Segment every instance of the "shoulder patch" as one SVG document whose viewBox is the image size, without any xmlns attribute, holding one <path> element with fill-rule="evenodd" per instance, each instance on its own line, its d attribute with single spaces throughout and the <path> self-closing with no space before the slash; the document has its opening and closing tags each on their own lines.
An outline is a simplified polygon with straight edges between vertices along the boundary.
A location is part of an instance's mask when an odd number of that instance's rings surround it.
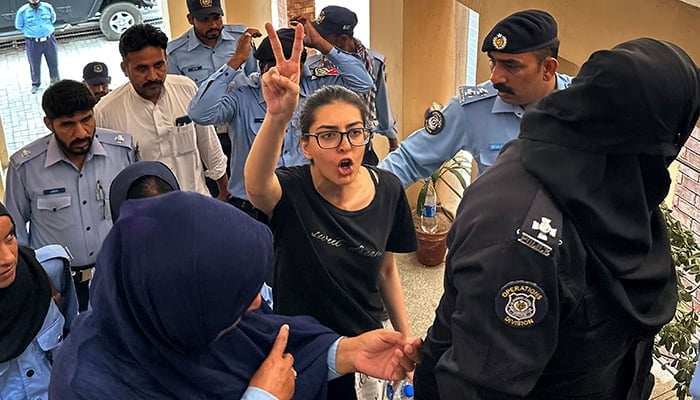
<svg viewBox="0 0 700 400">
<path fill-rule="evenodd" d="M 225 25 L 224 26 L 224 30 L 234 33 L 238 33 L 241 34 L 245 33 L 245 32 L 247 28 L 245 25 L 235 24 L 227 24 Z"/>
<path fill-rule="evenodd" d="M 463 105 L 471 103 L 477 101 L 489 98 L 496 96 L 498 92 L 490 85 L 486 85 L 484 86 L 460 86 L 458 95 L 460 104 Z"/>
<path fill-rule="evenodd" d="M 546 317 L 548 310 L 548 299 L 544 290 L 534 282 L 522 280 L 515 280 L 507 283 L 501 287 L 495 297 L 494 305 L 495 311 L 501 321 L 506 325 L 513 328 L 526 328 L 531 327 L 539 323 Z"/>
<path fill-rule="evenodd" d="M 95 134 L 95 138 L 99 140 L 103 144 L 109 145 L 113 145 L 130 149 L 133 147 L 132 140 L 132 136 L 128 134 L 109 130 L 99 129 Z"/>
<path fill-rule="evenodd" d="M 312 77 L 311 75 L 312 79 L 313 80 L 324 77 L 331 76 L 338 76 L 341 74 L 340 73 L 336 67 L 316 67 L 312 69 L 311 68 Z"/>
<path fill-rule="evenodd" d="M 424 128 L 428 134 L 432 135 L 436 135 L 441 132 L 444 127 L 445 123 L 445 119 L 442 110 L 442 105 L 438 103 L 434 102 L 425 112 Z"/>
<path fill-rule="evenodd" d="M 10 158 L 10 163 L 16 168 L 38 156 L 46 151 L 48 147 L 50 136 L 51 134 L 36 140 L 25 146 L 13 154 Z"/>
<path fill-rule="evenodd" d="M 547 195 L 541 189 L 535 196 L 524 222 L 516 232 L 517 242 L 546 257 L 549 257 L 554 249 L 562 244 L 561 238 L 562 234 L 561 230 L 563 222 L 563 217 L 561 212 Z"/>
<path fill-rule="evenodd" d="M 369 54 L 374 58 L 380 62 L 383 63 L 385 62 L 385 57 L 383 54 L 371 49 L 367 49 Z"/>
</svg>

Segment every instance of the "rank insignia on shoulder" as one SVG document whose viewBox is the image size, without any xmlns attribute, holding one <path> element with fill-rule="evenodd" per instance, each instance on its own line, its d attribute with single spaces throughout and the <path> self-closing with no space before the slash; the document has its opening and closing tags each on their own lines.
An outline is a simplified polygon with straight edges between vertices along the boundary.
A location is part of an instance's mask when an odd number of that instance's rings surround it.
<svg viewBox="0 0 700 400">
<path fill-rule="evenodd" d="M 24 158 L 28 157 L 32 154 L 30 150 L 28 149 L 22 149 L 21 152 L 21 156 Z"/>
<path fill-rule="evenodd" d="M 548 299 L 545 292 L 536 283 L 523 280 L 517 280 L 506 283 L 498 292 L 495 298 L 495 311 L 501 321 L 508 326 L 514 328 L 526 328 L 534 326 L 543 320 L 547 314 L 548 310 Z"/>
<path fill-rule="evenodd" d="M 498 92 L 493 89 L 491 93 L 486 87 L 476 86 L 460 86 L 458 90 L 459 92 L 458 96 L 460 104 L 464 105 L 465 104 L 481 99 L 495 96 Z"/>
<path fill-rule="evenodd" d="M 445 123 L 445 119 L 442 113 L 442 105 L 435 102 L 426 110 L 425 115 L 424 127 L 426 132 L 432 135 L 436 135 L 441 132 L 443 128 Z"/>
<path fill-rule="evenodd" d="M 123 135 L 119 134 L 118 134 L 115 139 L 116 144 L 117 143 L 121 143 L 120 144 L 124 142 L 124 140 L 125 140 Z"/>
<path fill-rule="evenodd" d="M 312 69 L 312 79 L 316 79 L 327 76 L 336 76 L 340 75 L 339 71 L 334 67 L 317 67 Z"/>
</svg>

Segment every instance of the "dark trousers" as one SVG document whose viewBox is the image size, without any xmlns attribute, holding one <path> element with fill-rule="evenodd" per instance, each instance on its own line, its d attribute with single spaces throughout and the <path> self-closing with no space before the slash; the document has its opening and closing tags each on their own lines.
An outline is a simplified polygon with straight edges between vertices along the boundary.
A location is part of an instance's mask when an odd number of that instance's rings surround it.
<svg viewBox="0 0 700 400">
<path fill-rule="evenodd" d="M 76 293 L 78 300 L 78 311 L 81 312 L 87 310 L 88 303 L 89 299 L 89 281 L 78 282 L 78 280 L 74 278 L 74 282 L 76 289 Z"/>
<path fill-rule="evenodd" d="M 55 37 L 52 33 L 45 41 L 38 41 L 37 39 L 25 38 L 26 51 L 29 63 L 32 82 L 32 86 L 37 87 L 41 86 L 41 64 L 42 54 L 45 58 L 49 69 L 50 78 L 52 82 L 59 79 L 57 49 L 57 42 Z"/>
<path fill-rule="evenodd" d="M 217 133 L 217 136 L 220 143 L 223 151 L 226 157 L 227 168 L 226 171 L 227 176 L 230 177 L 230 159 L 231 151 L 232 147 L 230 138 L 228 133 Z M 210 193 L 213 197 L 217 197 L 219 194 L 218 186 L 215 180 L 208 178 L 205 178 L 206 184 Z"/>
</svg>

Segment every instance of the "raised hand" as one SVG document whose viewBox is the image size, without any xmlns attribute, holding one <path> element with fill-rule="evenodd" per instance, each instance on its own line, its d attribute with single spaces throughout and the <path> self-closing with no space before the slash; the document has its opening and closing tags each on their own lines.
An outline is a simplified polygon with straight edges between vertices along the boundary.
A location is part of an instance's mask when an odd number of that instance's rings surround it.
<svg viewBox="0 0 700 400">
<path fill-rule="evenodd" d="M 243 35 L 238 40 L 235 52 L 232 56 L 228 62 L 229 66 L 237 70 L 242 64 L 246 62 L 249 57 L 250 53 L 252 49 L 252 38 L 258 38 L 262 36 L 261 32 L 255 28 L 247 28 Z"/>
<path fill-rule="evenodd" d="M 304 30 L 301 24 L 295 25 L 295 36 L 291 56 L 288 60 L 285 56 L 280 41 L 274 29 L 270 23 L 266 23 L 265 28 L 268 34 L 275 59 L 276 65 L 262 76 L 262 91 L 267 107 L 268 116 L 290 119 L 298 105 L 299 89 L 299 82 L 301 74 L 301 55 L 303 48 L 303 43 Z"/>
<path fill-rule="evenodd" d="M 305 36 L 303 42 L 305 46 L 314 48 L 314 49 L 318 50 L 324 54 L 328 54 L 333 47 L 315 28 L 311 20 L 303 16 L 295 16 L 290 20 L 290 24 L 293 26 L 300 24 L 304 26 Z"/>
<path fill-rule="evenodd" d="M 249 382 L 249 386 L 262 389 L 281 400 L 291 399 L 294 393 L 295 389 L 296 372 L 293 367 L 294 360 L 293 356 L 285 351 L 289 334 L 289 326 L 285 324 L 281 327 L 278 335 L 267 358 L 263 362 L 258 369 Z"/>
</svg>

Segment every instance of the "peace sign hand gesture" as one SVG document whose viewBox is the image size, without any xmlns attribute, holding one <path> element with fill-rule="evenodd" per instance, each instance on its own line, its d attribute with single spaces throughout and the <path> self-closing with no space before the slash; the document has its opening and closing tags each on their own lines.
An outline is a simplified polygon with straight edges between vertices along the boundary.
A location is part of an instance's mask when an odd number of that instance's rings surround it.
<svg viewBox="0 0 700 400">
<path fill-rule="evenodd" d="M 276 65 L 266 72 L 262 77 L 262 91 L 267 107 L 267 116 L 280 120 L 284 119 L 288 122 L 291 118 L 298 104 L 299 90 L 299 84 L 301 73 L 301 66 L 300 62 L 303 45 L 304 30 L 302 24 L 294 25 L 295 34 L 291 57 L 286 59 L 282 46 L 274 29 L 270 23 L 266 23 L 265 26 L 276 61 Z"/>
</svg>

